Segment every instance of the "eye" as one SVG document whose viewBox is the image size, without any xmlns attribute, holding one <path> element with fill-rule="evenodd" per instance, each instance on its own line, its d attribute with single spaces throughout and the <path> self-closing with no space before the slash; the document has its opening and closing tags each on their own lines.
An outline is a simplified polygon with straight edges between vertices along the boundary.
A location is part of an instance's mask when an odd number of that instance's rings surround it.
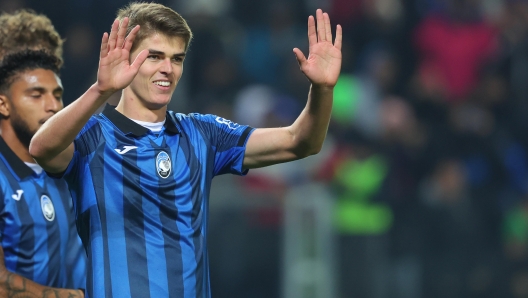
<svg viewBox="0 0 528 298">
<path fill-rule="evenodd" d="M 31 97 L 37 99 L 41 97 L 42 95 L 42 93 L 38 92 L 33 92 L 35 93 L 31 93 L 30 96 Z"/>
<path fill-rule="evenodd" d="M 158 60 L 160 59 L 159 55 L 151 54 L 152 55 L 148 55 L 147 58 L 153 60 Z"/>
<path fill-rule="evenodd" d="M 173 63 L 179 64 L 183 63 L 184 59 L 183 57 L 176 57 L 172 59 Z"/>
</svg>

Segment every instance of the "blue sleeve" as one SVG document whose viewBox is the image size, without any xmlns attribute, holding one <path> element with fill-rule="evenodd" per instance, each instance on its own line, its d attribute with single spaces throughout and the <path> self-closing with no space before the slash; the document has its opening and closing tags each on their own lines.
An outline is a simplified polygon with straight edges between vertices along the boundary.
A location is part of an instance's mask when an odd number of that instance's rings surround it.
<svg viewBox="0 0 528 298">
<path fill-rule="evenodd" d="M 83 165 L 87 165 L 92 154 L 96 150 L 101 134 L 99 123 L 93 116 L 82 129 L 74 140 L 74 155 L 63 175 L 64 179 L 70 184 L 82 179 Z"/>
<path fill-rule="evenodd" d="M 210 150 L 213 150 L 214 158 L 214 175 L 219 175 L 229 173 L 239 175 L 245 175 L 248 171 L 243 169 L 243 162 L 247 141 L 254 130 L 253 128 L 245 125 L 240 125 L 224 118 L 214 115 L 192 114 L 192 118 L 196 120 L 196 124 L 200 129 L 204 138 L 210 142 Z"/>
</svg>

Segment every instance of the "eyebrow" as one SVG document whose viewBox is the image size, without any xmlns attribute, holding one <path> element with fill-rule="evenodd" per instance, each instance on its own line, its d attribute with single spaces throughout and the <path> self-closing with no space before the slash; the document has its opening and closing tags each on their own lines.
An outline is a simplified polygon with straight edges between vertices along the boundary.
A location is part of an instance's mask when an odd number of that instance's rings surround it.
<svg viewBox="0 0 528 298">
<path fill-rule="evenodd" d="M 44 87 L 40 87 L 38 86 L 36 87 L 32 87 L 25 90 L 25 92 L 29 92 L 36 91 L 43 93 L 47 91 L 46 90 Z M 52 93 L 60 92 L 62 92 L 65 90 L 59 86 L 52 91 Z"/>
<path fill-rule="evenodd" d="M 152 49 L 149 49 L 149 54 L 165 55 L 165 53 L 161 51 Z M 181 57 L 185 57 L 186 55 L 186 53 L 184 52 L 180 53 L 177 53 L 172 56 L 172 58 Z"/>
</svg>

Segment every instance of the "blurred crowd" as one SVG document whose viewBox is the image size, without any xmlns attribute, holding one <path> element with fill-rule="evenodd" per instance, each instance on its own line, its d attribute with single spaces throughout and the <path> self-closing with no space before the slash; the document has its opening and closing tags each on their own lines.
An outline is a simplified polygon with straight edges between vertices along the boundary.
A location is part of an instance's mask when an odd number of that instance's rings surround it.
<svg viewBox="0 0 528 298">
<path fill-rule="evenodd" d="M 172 7 L 187 19 L 195 36 L 186 59 L 184 75 L 169 107 L 175 111 L 209 113 L 256 127 L 285 126 L 291 124 L 306 102 L 309 83 L 299 70 L 292 49 L 297 46 L 307 54 L 306 19 L 319 7 L 329 12 L 332 23 L 343 25 L 343 67 L 335 93 L 333 116 L 326 144 L 321 154 L 292 164 L 251 171 L 246 178 L 220 178 L 223 184 L 214 186 L 211 196 L 211 235 L 210 244 L 212 287 L 216 297 L 279 297 L 281 289 L 281 206 L 290 189 L 298 185 L 321 183 L 332 193 L 336 242 L 338 297 L 407 297 L 528 297 L 528 0 L 164 0 L 159 2 Z M 62 72 L 66 103 L 76 99 L 95 79 L 99 43 L 103 32 L 108 31 L 116 10 L 128 2 L 120 0 L 1 0 L 0 10 L 11 11 L 25 6 L 48 15 L 61 35 L 65 36 L 65 63 Z"/>
</svg>

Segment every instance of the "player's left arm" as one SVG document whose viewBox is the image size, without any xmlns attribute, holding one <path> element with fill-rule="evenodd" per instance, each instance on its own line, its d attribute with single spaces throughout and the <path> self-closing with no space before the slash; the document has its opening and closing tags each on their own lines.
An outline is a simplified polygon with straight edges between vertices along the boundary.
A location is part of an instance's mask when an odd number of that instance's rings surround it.
<svg viewBox="0 0 528 298">
<path fill-rule="evenodd" d="M 342 27 L 337 24 L 335 41 L 333 41 L 329 15 L 318 8 L 316 12 L 317 25 L 313 16 L 309 16 L 308 25 L 309 55 L 307 59 L 298 47 L 293 50 L 302 71 L 311 83 L 307 104 L 299 116 L 291 126 L 279 128 L 264 128 L 256 129 L 251 135 L 247 143 L 243 165 L 245 169 L 262 167 L 303 158 L 317 153 L 321 150 L 328 128 L 332 107 L 334 86 L 336 85 L 340 73 L 342 57 L 341 51 L 342 39 Z"/>
</svg>

